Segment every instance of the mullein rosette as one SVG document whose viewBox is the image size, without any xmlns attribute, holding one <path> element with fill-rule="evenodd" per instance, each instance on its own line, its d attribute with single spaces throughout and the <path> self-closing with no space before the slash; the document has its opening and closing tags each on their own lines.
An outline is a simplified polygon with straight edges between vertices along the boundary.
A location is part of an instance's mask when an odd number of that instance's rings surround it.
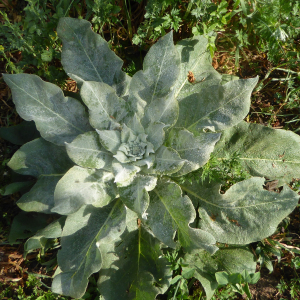
<svg viewBox="0 0 300 300">
<path fill-rule="evenodd" d="M 220 183 L 180 183 L 180 177 L 205 166 L 223 131 L 228 141 L 221 140 L 224 149 L 230 142 L 230 130 L 242 122 L 249 110 L 251 93 L 258 79 L 231 80 L 212 69 L 210 54 L 206 51 L 207 41 L 202 35 L 184 40 L 174 45 L 171 31 L 151 47 L 144 60 L 143 70 L 139 71 L 131 78 L 122 71 L 122 61 L 110 50 L 106 41 L 92 31 L 88 21 L 68 18 L 61 18 L 56 32 L 63 42 L 62 63 L 67 74 L 76 81 L 80 90 L 80 96 L 66 97 L 58 87 L 30 74 L 4 75 L 4 79 L 11 89 L 16 108 L 20 116 L 27 121 L 33 120 L 41 137 L 22 146 L 14 155 L 8 165 L 16 172 L 35 177 L 37 181 L 31 190 L 22 196 L 18 204 L 24 211 L 63 215 L 26 242 L 25 253 L 46 245 L 44 240 L 61 237 L 61 249 L 58 253 L 58 266 L 52 286 L 54 292 L 79 298 L 84 294 L 91 274 L 99 271 L 99 289 L 104 299 L 153 299 L 168 288 L 172 272 L 162 254 L 162 247 L 178 248 L 182 246 L 191 264 L 204 263 L 203 257 L 214 255 L 225 261 L 226 271 L 238 272 L 243 265 L 249 272 L 255 272 L 255 263 L 251 252 L 244 244 L 259 240 L 273 233 L 277 225 L 296 205 L 298 197 L 286 188 L 276 197 L 280 200 L 270 214 L 273 196 L 262 188 L 263 178 L 254 177 L 235 185 L 224 194 L 220 194 Z M 214 260 L 205 259 L 209 265 L 201 267 L 211 271 L 195 274 L 204 286 L 209 299 L 217 286 L 216 280 L 209 284 L 210 272 L 223 271 L 224 266 L 216 265 Z M 217 242 L 234 244 L 232 252 L 220 245 L 216 246 Z M 238 255 L 242 261 L 235 265 L 230 265 L 233 255 Z M 192 83 L 187 80 L 191 72 L 196 80 Z M 195 223 L 197 209 L 200 217 Z M 217 153 L 222 156 L 222 147 Z M 267 221 L 271 226 L 264 228 Z M 265 176 L 262 170 L 259 176 Z"/>
</svg>

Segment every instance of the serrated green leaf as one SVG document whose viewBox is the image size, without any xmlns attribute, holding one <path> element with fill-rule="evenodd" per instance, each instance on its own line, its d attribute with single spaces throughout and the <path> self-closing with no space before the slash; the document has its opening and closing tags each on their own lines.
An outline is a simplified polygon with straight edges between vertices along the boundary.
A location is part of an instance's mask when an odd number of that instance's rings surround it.
<svg viewBox="0 0 300 300">
<path fill-rule="evenodd" d="M 122 236 L 122 242 L 117 243 L 115 247 L 115 252 L 107 251 L 103 256 L 103 265 L 99 275 L 99 289 L 101 294 L 105 300 L 152 300 L 156 298 L 157 294 L 162 294 L 167 290 L 172 273 L 169 267 L 167 267 L 167 260 L 162 257 L 161 244 L 158 240 L 148 233 L 142 226 L 138 228 L 135 221 L 135 230 L 128 232 L 126 230 Z"/>
<path fill-rule="evenodd" d="M 125 187 L 119 187 L 119 191 L 121 200 L 123 201 L 126 206 L 135 212 L 141 217 L 144 216 L 146 210 L 147 210 L 149 203 L 149 197 L 148 192 L 154 189 L 156 184 L 157 178 L 153 176 L 146 176 L 137 174 L 129 185 Z"/>
<path fill-rule="evenodd" d="M 211 85 L 194 94 L 183 99 L 179 103 L 180 111 L 178 121 L 176 124 L 177 127 L 183 127 L 194 133 L 202 132 L 204 128 L 213 131 L 217 131 L 224 130 L 237 124 L 243 120 L 249 111 L 250 103 L 250 98 L 252 91 L 258 80 L 258 77 L 250 79 L 231 81 L 223 85 Z"/>
<path fill-rule="evenodd" d="M 39 179 L 30 191 L 21 197 L 17 204 L 25 211 L 35 211 L 47 213 L 50 213 L 54 205 L 54 190 L 56 185 L 59 180 L 73 165 L 72 161 L 69 158 L 64 147 L 58 146 L 39 138 L 24 145 L 15 153 L 8 164 L 8 166 L 16 172 L 23 175 L 30 175 Z"/>
<path fill-rule="evenodd" d="M 185 160 L 181 159 L 177 151 L 169 147 L 161 146 L 156 152 L 156 160 L 154 165 L 152 169 L 151 167 L 148 172 L 150 173 L 153 172 L 162 175 L 169 175 L 173 173 L 177 172 L 181 169 L 184 164 Z M 146 169 L 145 172 L 147 171 Z"/>
<path fill-rule="evenodd" d="M 231 246 L 227 247 L 222 247 L 212 256 L 204 250 L 196 250 L 190 253 L 185 254 L 184 258 L 184 262 L 191 268 L 195 269 L 194 277 L 200 281 L 203 286 L 205 290 L 207 299 L 211 299 L 214 293 L 218 286 L 218 282 L 216 281 L 215 274 L 216 272 L 225 271 L 229 273 L 242 273 L 242 271 L 246 270 L 250 273 L 254 273 L 256 268 L 256 264 L 255 259 L 253 254 L 248 247 L 244 246 L 239 247 L 235 246 Z"/>
<path fill-rule="evenodd" d="M 171 176 L 181 176 L 198 169 L 204 165 L 208 161 L 216 143 L 219 139 L 221 135 L 220 133 L 201 133 L 195 137 L 194 134 L 185 129 L 173 128 L 169 134 L 167 142 L 169 146 L 177 151 L 181 158 L 185 160 L 182 168 Z"/>
<path fill-rule="evenodd" d="M 183 190 L 199 204 L 199 212 L 200 218 L 199 227 L 213 235 L 218 242 L 230 244 L 247 244 L 253 242 L 259 241 L 273 234 L 280 222 L 293 211 L 297 204 L 299 199 L 299 195 L 285 185 L 280 193 L 272 192 L 263 189 L 264 182 L 264 178 L 254 177 L 235 184 L 228 189 L 225 194 L 220 194 L 220 184 L 213 183 L 209 184 L 207 183 L 181 186 Z"/>
<path fill-rule="evenodd" d="M 242 122 L 237 125 L 223 132 L 220 140 L 217 144 L 213 154 L 220 159 L 229 159 L 233 154 L 236 155 L 243 167 L 253 176 L 261 176 L 272 180 L 279 179 L 279 186 L 285 182 L 288 183 L 294 178 L 298 178 L 300 173 L 300 136 L 290 131 L 270 128 L 262 125 Z"/>
<path fill-rule="evenodd" d="M 194 37 L 177 42 L 176 48 L 180 55 L 181 59 L 180 68 L 180 72 L 174 89 L 176 92 L 175 97 L 179 102 L 186 97 L 199 92 L 199 90 L 210 85 L 218 84 L 221 80 L 221 76 L 212 66 L 212 61 L 211 56 L 207 48 L 208 40 L 203 36 L 194 36 Z M 188 80 L 188 76 L 189 72 L 192 72 L 196 80 L 191 84 Z"/>
<path fill-rule="evenodd" d="M 111 169 L 111 163 L 113 158 L 111 153 L 110 153 L 102 146 L 100 142 L 99 135 L 96 131 L 91 131 L 77 136 L 71 143 L 66 145 L 67 152 L 69 156 L 73 161 L 75 163 L 80 166 L 88 168 L 104 169 L 108 170 Z"/>
<path fill-rule="evenodd" d="M 103 263 L 101 253 L 99 249 L 101 244 L 111 244 L 120 236 L 125 229 L 126 210 L 124 206 L 120 200 L 117 200 L 104 207 L 100 208 L 96 208 L 90 205 L 83 207 L 75 213 L 68 216 L 62 233 L 61 244 L 62 248 L 58 253 L 58 263 L 62 272 L 55 276 L 52 285 L 52 292 L 67 295 L 76 298 L 81 298 L 84 294 L 88 283 L 88 279 L 91 274 L 99 271 Z"/>
<path fill-rule="evenodd" d="M 60 179 L 55 188 L 54 197 L 55 205 L 52 211 L 63 215 L 73 214 L 83 205 L 92 205 L 96 207 L 102 207 L 110 203 L 116 197 L 117 193 L 116 185 L 114 182 L 114 177 L 112 173 L 102 170 L 88 169 L 74 166 Z"/>
<path fill-rule="evenodd" d="M 166 179 L 162 179 L 158 183 L 155 189 L 150 194 L 150 203 L 147 211 L 148 215 L 147 220 L 147 224 L 156 237 L 169 247 L 175 248 L 177 244 L 173 241 L 176 230 L 178 233 L 178 238 L 180 243 L 186 251 L 190 251 L 193 249 L 207 249 L 210 253 L 214 253 L 218 249 L 215 245 L 215 240 L 212 235 L 202 230 L 192 228 L 188 225 L 193 222 L 196 217 L 196 212 L 190 199 L 186 196 L 182 196 L 182 192 L 180 188 L 176 183 Z"/>
<path fill-rule="evenodd" d="M 66 142 L 70 142 L 79 134 L 83 133 L 92 129 L 88 121 L 88 117 L 82 104 L 76 99 L 68 97 L 64 97 L 62 90 L 56 85 L 44 81 L 35 75 L 27 74 L 3 74 L 4 79 L 12 91 L 13 98 L 18 114 L 24 119 L 28 121 L 34 120 L 37 128 L 43 138 L 48 141 L 62 146 Z"/>
<path fill-rule="evenodd" d="M 103 82 L 113 87 L 119 96 L 123 96 L 127 93 L 128 85 L 130 81 L 130 77 L 121 70 L 123 62 L 109 47 L 106 41 L 99 35 L 92 31 L 90 22 L 82 19 L 60 18 L 57 30 L 58 36 L 63 40 L 62 59 L 62 65 L 69 76 L 75 80 L 80 85 L 85 81 L 92 81 Z"/>
<path fill-rule="evenodd" d="M 26 258 L 26 255 L 32 251 L 40 248 L 44 248 L 48 239 L 58 238 L 61 237 L 62 231 L 66 218 L 67 217 L 60 217 L 60 218 L 51 223 L 47 226 L 44 228 L 40 230 L 32 237 L 28 239 L 24 245 L 24 255 Z"/>
<path fill-rule="evenodd" d="M 126 103 L 123 99 L 118 97 L 114 89 L 108 85 L 102 82 L 95 82 L 87 81 L 83 83 L 80 93 L 84 102 L 89 109 L 89 116 L 90 124 L 95 128 L 101 130 L 109 129 L 113 129 L 119 127 L 122 119 L 126 116 L 127 112 L 126 107 Z"/>
<path fill-rule="evenodd" d="M 175 99 L 171 88 L 175 83 L 179 73 L 179 55 L 173 43 L 173 36 L 172 31 L 160 39 L 156 44 L 151 47 L 144 60 L 142 71 L 138 71 L 133 77 L 130 84 L 130 93 L 128 101 L 132 111 L 137 114 L 139 118 L 143 118 L 145 105 L 147 105 L 145 118 L 141 123 L 145 125 L 151 121 L 153 122 L 158 121 L 171 126 L 176 120 L 178 116 L 178 105 Z M 157 110 L 158 108 L 160 113 L 156 114 L 150 113 Z"/>
</svg>

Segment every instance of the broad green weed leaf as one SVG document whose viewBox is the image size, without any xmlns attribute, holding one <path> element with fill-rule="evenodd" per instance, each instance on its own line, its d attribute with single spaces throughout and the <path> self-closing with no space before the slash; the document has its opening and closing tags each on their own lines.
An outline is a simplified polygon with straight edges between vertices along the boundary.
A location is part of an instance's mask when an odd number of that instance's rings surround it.
<svg viewBox="0 0 300 300">
<path fill-rule="evenodd" d="M 113 87 L 119 96 L 126 95 L 128 86 L 130 80 L 129 76 L 121 70 L 123 62 L 109 47 L 106 41 L 99 35 L 93 32 L 91 28 L 91 24 L 87 21 L 82 19 L 61 18 L 58 25 L 57 31 L 58 35 L 63 41 L 62 58 L 62 62 L 64 69 L 69 76 L 75 80 L 80 85 L 85 81 L 92 81 L 103 82 Z"/>
<path fill-rule="evenodd" d="M 90 120 L 90 124 L 95 128 L 101 130 L 118 128 L 120 126 L 119 122 L 126 116 L 127 112 L 126 107 L 126 103 L 123 99 L 118 97 L 114 89 L 108 85 L 102 82 L 84 82 L 80 92 L 83 100 L 89 109 Z"/>
<path fill-rule="evenodd" d="M 142 123 L 147 125 L 150 121 L 154 122 L 157 121 L 168 125 L 172 125 L 176 122 L 178 115 L 178 105 L 173 93 L 172 88 L 179 74 L 179 55 L 173 43 L 173 34 L 170 32 L 158 41 L 149 51 L 144 59 L 143 70 L 137 72 L 132 78 L 129 89 L 130 90 L 129 103 L 134 113 L 136 113 L 140 119 L 144 114 L 144 110 L 146 105 L 145 118 Z"/>
<path fill-rule="evenodd" d="M 61 239 L 62 248 L 58 254 L 58 263 L 62 272 L 55 276 L 52 285 L 52 292 L 67 295 L 76 298 L 81 298 L 84 294 L 88 283 L 88 279 L 91 274 L 99 271 L 103 263 L 101 253 L 99 249 L 100 245 L 113 243 L 122 233 L 125 229 L 126 210 L 124 206 L 120 200 L 117 200 L 104 207 L 100 208 L 96 208 L 90 205 L 83 207 L 75 213 L 67 217 Z"/>
<path fill-rule="evenodd" d="M 106 250 L 106 255 L 103 251 L 103 265 L 100 271 L 99 288 L 101 294 L 105 300 L 129 300 L 133 299 L 138 300 L 151 300 L 155 299 L 157 295 L 165 292 L 170 284 L 168 282 L 171 277 L 171 270 L 167 267 L 167 263 L 166 259 L 162 257 L 161 244 L 158 240 L 151 235 L 141 226 L 130 232 L 125 231 L 122 237 L 122 242 L 116 243 L 115 249 L 114 253 Z M 137 226 L 135 221 L 135 228 Z"/>
<path fill-rule="evenodd" d="M 131 184 L 125 187 L 120 187 L 119 190 L 121 199 L 127 207 L 137 213 L 140 217 L 144 216 L 146 210 L 147 210 L 149 203 L 149 197 L 148 192 L 154 189 L 156 185 L 157 178 L 153 176 L 145 176 L 137 174 L 134 178 Z"/>
<path fill-rule="evenodd" d="M 51 83 L 45 82 L 37 76 L 23 73 L 11 75 L 3 74 L 4 79 L 11 89 L 18 114 L 24 119 L 28 121 L 34 120 L 37 128 L 43 138 L 50 142 L 63 146 L 65 142 L 71 142 L 76 136 L 92 129 L 88 122 L 88 118 L 83 105 L 76 99 L 68 97 L 64 97 L 63 93 L 59 87 Z"/>
<path fill-rule="evenodd" d="M 54 205 L 54 190 L 56 185 L 59 180 L 73 164 L 69 158 L 64 147 L 58 146 L 39 138 L 24 145 L 14 154 L 8 165 L 11 169 L 20 174 L 25 175 L 30 175 L 35 177 L 38 179 L 36 183 L 30 191 L 22 196 L 18 202 L 18 204 L 24 211 L 35 211 L 49 213 Z"/>
<path fill-rule="evenodd" d="M 84 167 L 89 168 L 104 169 L 108 170 L 111 169 L 111 163 L 113 158 L 111 153 L 110 153 L 101 145 L 100 141 L 99 136 L 96 131 L 92 131 L 79 135 L 70 143 L 66 145 L 67 152 L 72 161 L 78 165 Z"/>
<path fill-rule="evenodd" d="M 272 180 L 276 179 L 279 180 L 279 186 L 285 182 L 288 183 L 294 178 L 299 178 L 300 170 L 300 136 L 292 132 L 278 129 L 274 129 L 261 125 L 242 122 L 237 125 L 223 132 L 220 140 L 217 144 L 214 153 L 219 159 L 230 159 L 231 155 L 236 155 L 239 161 L 250 174 L 254 176 L 262 176 Z"/>
<path fill-rule="evenodd" d="M 186 196 L 182 196 L 182 192 L 179 186 L 174 182 L 165 179 L 159 181 L 155 189 L 150 194 L 150 202 L 148 210 L 147 224 L 151 229 L 155 236 L 165 244 L 170 247 L 175 248 L 177 244 L 173 241 L 176 230 L 178 233 L 178 238 L 180 243 L 184 248 L 185 250 L 190 251 L 196 248 L 202 248 L 207 249 L 210 253 L 214 253 L 218 249 L 215 245 L 215 240 L 212 235 L 202 230 L 192 228 L 188 225 L 193 222 L 196 217 L 196 213 L 190 199 Z"/>
<path fill-rule="evenodd" d="M 169 146 L 177 151 L 181 158 L 185 160 L 183 167 L 179 171 L 171 176 L 179 176 L 184 175 L 190 172 L 198 169 L 204 165 L 208 161 L 216 143 L 219 139 L 221 135 L 220 133 L 201 133 L 195 137 L 194 134 L 185 129 L 173 128 L 169 134 L 167 142 Z"/>
<path fill-rule="evenodd" d="M 182 186 L 182 189 L 199 204 L 199 212 L 200 218 L 199 227 L 213 235 L 218 242 L 230 244 L 247 244 L 253 242 L 259 241 L 273 234 L 280 222 L 293 211 L 297 204 L 300 196 L 286 185 L 280 193 L 272 192 L 263 189 L 264 178 L 254 177 L 235 184 L 228 189 L 224 194 L 220 194 L 220 184 L 213 183 L 195 184 Z"/>
<path fill-rule="evenodd" d="M 203 286 L 205 290 L 207 299 L 211 299 L 214 293 L 218 286 L 218 282 L 216 281 L 215 274 L 216 272 L 225 271 L 231 273 L 242 273 L 245 269 L 251 274 L 255 272 L 256 266 L 256 262 L 253 254 L 248 247 L 244 246 L 239 247 L 237 246 L 230 246 L 228 247 L 221 247 L 212 257 L 208 252 L 204 250 L 196 250 L 190 253 L 185 254 L 184 259 L 184 263 L 188 265 L 189 268 L 194 268 L 195 270 L 194 277 L 200 281 Z"/>
<path fill-rule="evenodd" d="M 74 166 L 60 179 L 55 188 L 54 196 L 55 206 L 51 211 L 64 215 L 72 214 L 77 211 L 82 205 L 92 205 L 96 207 L 102 207 L 110 203 L 116 197 L 117 193 L 116 186 L 114 182 L 114 177 L 112 173 L 101 170 L 90 169 Z"/>
<path fill-rule="evenodd" d="M 192 95 L 186 97 L 179 102 L 180 111 L 176 127 L 183 127 L 192 132 L 198 133 L 204 129 L 208 129 L 212 131 L 217 131 L 224 130 L 237 124 L 243 120 L 249 111 L 250 103 L 250 97 L 253 89 L 258 81 L 258 77 L 250 79 L 242 80 L 234 80 L 222 85 L 211 85 Z"/>
</svg>

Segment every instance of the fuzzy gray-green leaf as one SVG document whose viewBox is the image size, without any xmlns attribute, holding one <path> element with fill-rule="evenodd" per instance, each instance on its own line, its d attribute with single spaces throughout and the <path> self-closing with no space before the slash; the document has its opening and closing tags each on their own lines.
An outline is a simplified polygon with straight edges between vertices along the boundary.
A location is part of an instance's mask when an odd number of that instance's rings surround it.
<svg viewBox="0 0 300 300">
<path fill-rule="evenodd" d="M 88 168 L 104 169 L 108 170 L 111 169 L 111 163 L 113 158 L 111 153 L 110 153 L 101 145 L 100 141 L 99 136 L 96 131 L 91 131 L 77 136 L 71 143 L 66 145 L 67 152 L 69 156 L 73 161 L 75 163 L 80 166 Z"/>
<path fill-rule="evenodd" d="M 40 138 L 23 145 L 16 153 L 15 153 L 8 164 L 8 166 L 16 172 L 23 175 L 30 175 L 38 178 L 37 182 L 28 193 L 23 195 L 18 202 L 18 204 L 24 211 L 35 211 L 47 213 L 50 213 L 54 205 L 54 190 L 57 183 L 62 176 L 72 167 L 73 163 L 69 158 L 64 147 L 55 145 Z"/>
<path fill-rule="evenodd" d="M 123 62 L 109 47 L 106 41 L 99 35 L 92 31 L 90 22 L 82 19 L 65 18 L 61 18 L 58 25 L 57 31 L 58 35 L 63 41 L 62 56 L 62 62 L 64 69 L 70 77 L 74 79 L 80 85 L 85 81 L 92 81 L 103 82 L 111 86 L 113 86 L 119 96 L 125 95 L 127 93 L 128 85 L 130 81 L 130 77 L 121 70 Z"/>
<path fill-rule="evenodd" d="M 185 129 L 175 128 L 169 133 L 168 140 L 168 145 L 177 151 L 181 158 L 185 160 L 183 167 L 177 172 L 171 175 L 174 176 L 181 176 L 198 169 L 204 165 L 208 161 L 216 143 L 219 139 L 221 135 L 220 133 L 206 133 L 202 132 L 197 136 L 195 138 L 194 134 Z"/>
<path fill-rule="evenodd" d="M 89 116 L 90 124 L 95 128 L 100 130 L 105 129 L 113 129 L 120 126 L 119 122 L 126 116 L 127 112 L 125 107 L 126 103 L 123 99 L 118 97 L 114 89 L 108 85 L 102 82 L 87 82 L 87 81 L 83 83 L 80 93 L 84 102 L 89 109 Z"/>
<path fill-rule="evenodd" d="M 188 225 L 193 222 L 196 217 L 196 213 L 193 205 L 188 196 L 182 196 L 182 192 L 180 188 L 176 183 L 166 179 L 164 179 L 159 181 L 157 186 L 150 194 L 150 203 L 147 212 L 148 213 L 147 224 L 151 229 L 155 236 L 161 240 L 165 244 L 170 247 L 175 248 L 176 244 L 173 239 L 176 231 L 178 231 L 178 238 L 181 245 L 188 251 L 201 248 L 213 253 L 218 249 L 215 245 L 215 239 L 211 234 L 202 230 L 192 228 Z"/>
<path fill-rule="evenodd" d="M 243 120 L 249 111 L 250 103 L 250 97 L 253 89 L 258 81 L 258 77 L 250 79 L 231 81 L 223 85 L 219 84 L 209 86 L 196 93 L 186 97 L 179 102 L 180 113 L 176 127 L 183 127 L 194 133 L 200 132 L 204 129 L 208 129 L 212 131 L 217 131 L 224 130 L 237 124 Z"/>
<path fill-rule="evenodd" d="M 84 294 L 88 283 L 88 279 L 91 274 L 99 271 L 103 263 L 101 253 L 99 249 L 101 243 L 106 244 L 111 244 L 120 236 L 125 229 L 126 210 L 124 206 L 119 199 L 102 208 L 96 208 L 90 205 L 83 207 L 75 213 L 68 216 L 62 233 L 61 244 L 62 248 L 58 253 L 58 264 L 62 272 L 55 276 L 52 285 L 52 291 L 59 294 L 68 295 L 75 298 L 81 298 Z"/>
<path fill-rule="evenodd" d="M 150 122 L 150 116 L 152 121 L 159 121 L 166 124 L 171 124 L 177 120 L 178 112 L 176 115 L 176 110 L 178 110 L 178 106 L 176 102 L 171 88 L 175 83 L 179 73 L 179 55 L 173 43 L 173 34 L 170 32 L 159 40 L 156 44 L 151 47 L 144 60 L 143 66 L 143 70 L 137 72 L 133 77 L 131 81 L 130 87 L 129 104 L 133 112 L 140 118 L 144 115 L 144 107 L 148 104 L 150 112 L 148 113 L 143 124 Z M 151 116 L 151 111 L 155 109 L 158 105 L 161 109 L 160 114 L 154 115 Z M 167 103 L 164 99 L 168 99 Z"/>
<path fill-rule="evenodd" d="M 28 121 L 34 120 L 37 128 L 44 139 L 58 145 L 64 145 L 65 142 L 70 142 L 79 134 L 83 133 L 92 129 L 88 121 L 88 117 L 84 107 L 78 100 L 68 97 L 64 97 L 62 90 L 56 85 L 44 81 L 35 75 L 27 74 L 17 74 L 11 75 L 5 74 L 3 75 L 5 82 L 11 87 L 14 102 L 19 115 L 24 119 Z"/>
<path fill-rule="evenodd" d="M 165 175 L 169 175 L 173 173 L 177 172 L 181 169 L 184 164 L 184 160 L 182 160 L 177 151 L 169 147 L 161 146 L 156 152 L 156 161 L 153 167 L 153 172 L 158 174 Z M 152 167 L 149 171 L 150 174 L 152 169 Z"/>
<path fill-rule="evenodd" d="M 273 234 L 281 221 L 293 211 L 297 204 L 300 196 L 286 185 L 280 193 L 272 192 L 263 189 L 265 178 L 253 177 L 235 184 L 228 189 L 224 194 L 220 194 L 220 184 L 213 183 L 186 184 L 181 188 L 198 203 L 200 219 L 199 227 L 213 235 L 218 242 L 230 244 L 247 244 L 253 242 L 259 241 Z"/>
<path fill-rule="evenodd" d="M 96 207 L 102 207 L 110 203 L 117 195 L 116 186 L 114 182 L 114 177 L 112 173 L 101 170 L 90 169 L 73 166 L 60 180 L 57 184 L 54 194 L 55 206 L 51 211 L 64 215 L 72 214 L 77 211 L 81 206 L 90 204 Z"/>
<path fill-rule="evenodd" d="M 118 149 L 121 144 L 121 134 L 119 131 L 115 130 L 96 130 L 99 135 L 100 141 L 103 147 L 108 151 L 114 154 L 116 154 Z"/>
<path fill-rule="evenodd" d="M 154 189 L 156 184 L 157 178 L 153 176 L 146 176 L 137 174 L 134 178 L 131 184 L 125 187 L 119 187 L 120 196 L 125 205 L 129 208 L 135 212 L 141 217 L 143 216 L 148 207 L 149 203 L 149 197 L 148 192 Z"/>
<path fill-rule="evenodd" d="M 233 154 L 246 170 L 252 175 L 266 177 L 272 180 L 279 179 L 279 186 L 285 182 L 288 183 L 294 178 L 299 178 L 300 170 L 300 136 L 290 131 L 270 128 L 262 125 L 242 122 L 237 125 L 223 132 L 220 140 L 217 144 L 214 153 L 219 159 L 229 159 Z"/>
<path fill-rule="evenodd" d="M 140 171 L 140 167 L 136 166 L 132 164 L 124 164 L 119 162 L 115 159 L 112 164 L 112 167 L 115 178 L 115 181 L 119 187 L 122 187 L 127 186 L 132 183 L 136 173 Z"/>
<path fill-rule="evenodd" d="M 199 92 L 199 91 L 208 86 L 218 84 L 221 80 L 222 76 L 212 67 L 212 61 L 211 56 L 207 48 L 208 40 L 203 36 L 194 36 L 194 37 L 180 41 L 176 44 L 176 48 L 180 55 L 180 73 L 177 80 L 175 87 L 175 97 L 179 102 L 186 97 Z M 192 83 L 188 81 L 188 75 L 191 71 L 196 80 Z"/>
<path fill-rule="evenodd" d="M 99 288 L 101 294 L 105 300 L 152 300 L 156 298 L 157 294 L 162 294 L 167 290 L 171 276 L 171 271 L 167 264 L 167 260 L 162 256 L 161 243 L 151 235 L 141 226 L 137 228 L 135 220 L 135 229 L 130 232 L 126 230 L 122 236 L 122 240 L 115 245 L 114 252 L 106 250 L 105 255 L 100 245 L 103 255 L 103 265 L 100 271 Z"/>
<path fill-rule="evenodd" d="M 148 136 L 147 135 L 147 139 L 154 147 L 155 152 L 164 142 L 165 138 L 165 134 L 164 129 L 166 126 L 165 124 L 158 122 L 154 122 L 156 123 L 151 123 L 145 130 Z"/>
</svg>

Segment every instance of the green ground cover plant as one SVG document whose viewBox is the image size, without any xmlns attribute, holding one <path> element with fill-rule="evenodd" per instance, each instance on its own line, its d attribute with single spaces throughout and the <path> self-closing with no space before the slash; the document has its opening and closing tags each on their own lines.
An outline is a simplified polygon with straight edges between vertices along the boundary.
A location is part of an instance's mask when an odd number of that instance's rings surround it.
<svg viewBox="0 0 300 300">
<path fill-rule="evenodd" d="M 153 45 L 144 59 L 143 68 L 131 77 L 122 71 L 122 61 L 110 49 L 105 40 L 91 30 L 89 21 L 61 17 L 57 32 L 63 43 L 62 64 L 67 74 L 76 81 L 81 94 L 65 97 L 59 87 L 30 74 L 4 74 L 4 80 L 10 86 L 18 114 L 29 123 L 32 132 L 41 136 L 26 143 L 16 152 L 8 164 L 13 171 L 29 178 L 33 187 L 18 200 L 18 206 L 26 212 L 37 212 L 35 220 L 24 213 L 17 219 L 20 225 L 32 222 L 41 229 L 25 243 L 25 254 L 39 248 L 47 248 L 60 237 L 61 248 L 57 257 L 59 267 L 55 272 L 52 289 L 55 293 L 79 298 L 84 295 L 91 274 L 99 273 L 98 286 L 103 299 L 153 299 L 167 290 L 171 282 L 178 283 L 182 291 L 186 290 L 185 279 L 196 277 L 205 289 L 206 299 L 211 299 L 218 286 L 229 283 L 237 290 L 249 294 L 246 283 L 253 283 L 258 276 L 255 272 L 256 260 L 248 245 L 266 238 L 275 232 L 277 226 L 297 206 L 299 195 L 286 185 L 299 175 L 300 137 L 292 132 L 247 123 L 243 121 L 249 110 L 251 94 L 257 82 L 258 78 L 229 80 L 212 68 L 207 38 L 199 36 L 183 40 L 174 45 L 172 31 Z M 215 161 L 223 162 L 223 166 L 216 170 L 219 174 L 234 169 L 244 180 L 230 185 L 223 189 L 224 183 L 218 176 L 206 176 L 207 166 Z M 182 250 L 182 273 L 171 279 L 174 269 L 164 254 L 172 249 Z M 279 191 L 271 191 L 264 189 L 265 179 L 278 181 Z M 14 191 L 28 183 L 20 179 L 18 186 L 13 186 Z M 12 232 L 10 238 L 12 242 L 19 237 Z M 55 217 L 49 224 L 45 215 Z M 17 132 L 23 129 L 19 126 L 10 130 Z"/>
</svg>

